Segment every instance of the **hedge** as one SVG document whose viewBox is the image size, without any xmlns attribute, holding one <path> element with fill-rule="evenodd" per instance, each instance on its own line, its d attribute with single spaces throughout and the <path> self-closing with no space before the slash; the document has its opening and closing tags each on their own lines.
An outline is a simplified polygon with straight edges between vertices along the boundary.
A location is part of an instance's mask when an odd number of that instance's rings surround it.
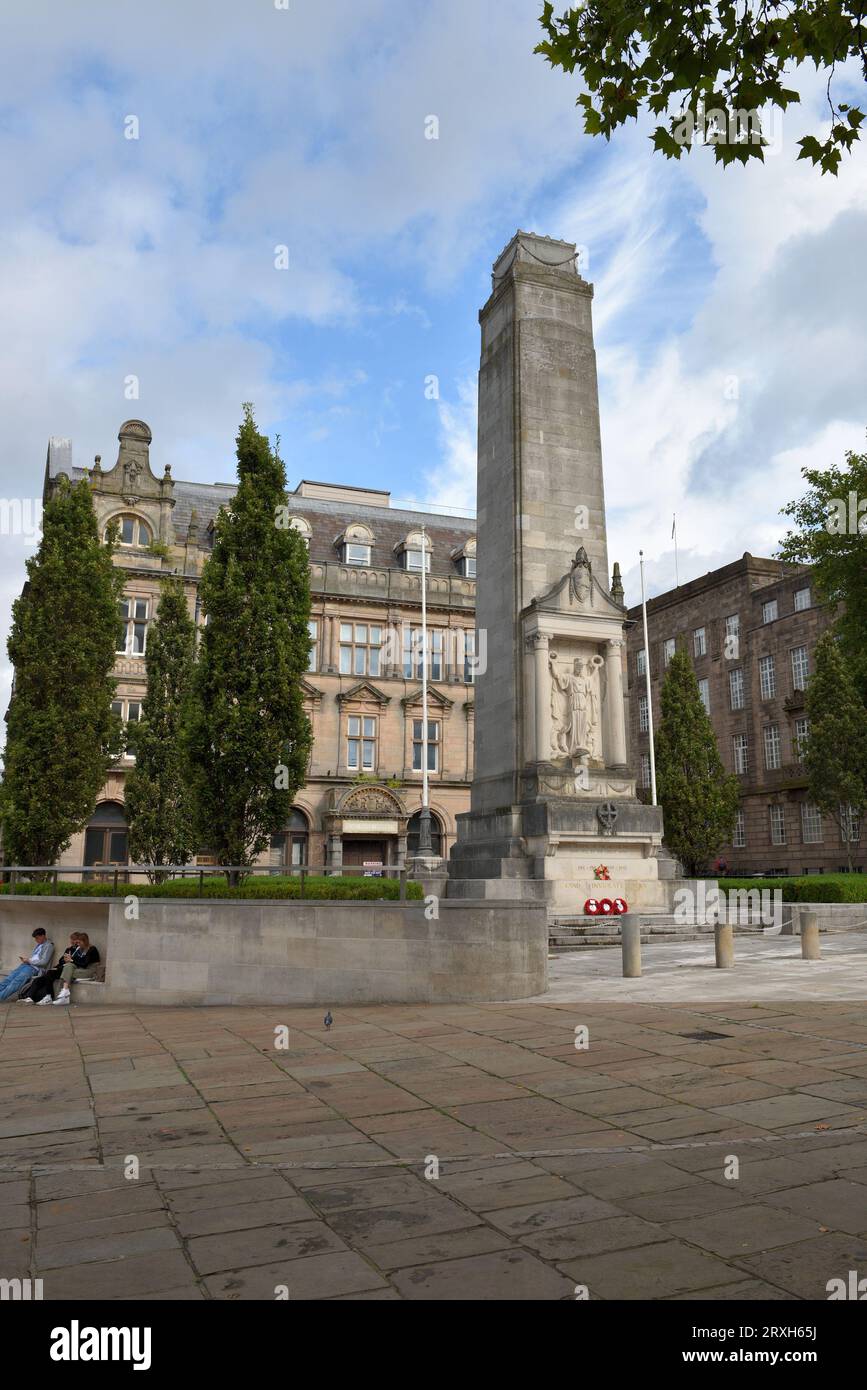
<svg viewBox="0 0 867 1390">
<path fill-rule="evenodd" d="M 251 877 L 241 885 L 230 887 L 223 876 L 206 876 L 201 890 L 198 877 L 174 878 L 157 885 L 144 881 L 118 884 L 116 893 L 112 882 L 81 883 L 59 879 L 57 883 L 23 881 L 0 885 L 0 892 L 22 895 L 100 898 L 125 896 L 200 899 L 204 898 L 281 900 L 302 898 L 299 877 L 281 876 Z M 307 875 L 305 879 L 303 900 L 354 900 L 358 901 L 399 900 L 400 888 L 398 879 Z M 406 881 L 406 899 L 417 901 L 424 897 L 422 886 L 412 881 Z"/>
<path fill-rule="evenodd" d="M 721 892 L 737 889 L 781 890 L 783 902 L 867 902 L 867 874 L 853 873 L 849 874 L 810 875 L 801 877 L 767 878 L 754 879 L 719 877 L 718 884 Z"/>
</svg>

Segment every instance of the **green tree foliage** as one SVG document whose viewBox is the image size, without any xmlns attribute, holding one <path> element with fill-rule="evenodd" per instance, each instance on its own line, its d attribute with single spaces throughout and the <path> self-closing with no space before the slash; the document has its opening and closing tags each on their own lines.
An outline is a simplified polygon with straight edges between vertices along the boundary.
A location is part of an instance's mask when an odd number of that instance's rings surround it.
<svg viewBox="0 0 867 1390">
<path fill-rule="evenodd" d="M 112 678 L 118 630 L 118 605 L 125 577 L 112 564 L 113 539 L 102 544 L 88 482 L 73 484 L 61 477 L 43 512 L 42 537 L 37 553 L 27 561 L 27 583 L 13 607 L 8 653 L 16 671 L 13 693 L 8 712 L 3 805 L 4 848 L 8 862 L 49 866 L 68 847 L 72 835 L 85 826 L 121 746 L 121 723 L 111 709 L 116 684 Z"/>
<path fill-rule="evenodd" d="M 164 579 L 155 621 L 149 629 L 146 654 L 147 688 L 143 703 L 141 721 L 133 727 L 136 762 L 125 781 L 125 800 L 129 831 L 130 856 L 135 861 L 156 865 L 187 863 L 197 848 L 183 749 L 183 714 L 191 692 L 195 654 L 195 627 L 187 607 L 182 581 L 175 578 Z M 151 872 L 151 880 L 162 877 Z"/>
<path fill-rule="evenodd" d="M 248 866 L 286 824 L 294 795 L 304 782 L 312 734 L 303 707 L 301 683 L 308 666 L 310 605 L 308 555 L 303 538 L 288 525 L 285 470 L 280 458 L 256 428 L 251 405 L 246 405 L 237 440 L 239 484 L 233 502 L 217 516 L 213 549 L 202 574 L 199 597 L 207 620 L 201 639 L 186 737 L 198 836 L 222 864 Z"/>
<path fill-rule="evenodd" d="M 848 833 L 849 807 L 861 820 L 867 808 L 867 711 L 856 688 L 840 645 L 832 632 L 826 632 L 816 645 L 815 670 L 808 683 L 806 699 L 810 724 L 809 735 L 802 753 L 802 760 L 808 775 L 810 799 L 822 812 L 831 816 L 841 831 L 851 870 L 855 846 Z"/>
<path fill-rule="evenodd" d="M 867 703 L 867 455 L 848 452 L 845 467 L 832 467 L 826 470 L 804 469 L 803 476 L 810 488 L 802 498 L 787 505 L 782 512 L 794 521 L 794 529 L 787 534 L 780 549 L 780 557 L 794 563 L 808 563 L 814 567 L 812 578 L 818 596 L 826 604 L 838 607 L 836 630 L 841 639 L 843 651 L 863 700 Z"/>
<path fill-rule="evenodd" d="M 829 134 L 822 140 L 808 134 L 798 141 L 801 157 L 836 175 L 843 154 L 858 140 L 864 113 L 859 107 L 833 100 L 832 83 L 836 67 L 853 57 L 867 80 L 867 18 L 861 0 L 724 0 L 716 4 L 703 0 L 589 0 L 556 16 L 554 6 L 546 0 L 540 20 L 546 37 L 535 50 L 569 74 L 578 68 L 589 90 L 579 96 L 586 132 L 607 138 L 644 106 L 655 116 L 665 118 L 653 133 L 654 148 L 675 159 L 701 135 L 722 165 L 762 158 L 766 140 L 757 116 L 763 106 L 784 110 L 800 101 L 798 93 L 786 84 L 804 62 L 828 75 Z"/>
<path fill-rule="evenodd" d="M 725 773 L 719 754 L 713 729 L 701 699 L 695 674 L 686 653 L 678 651 L 671 659 L 661 693 L 661 722 L 655 737 L 655 755 L 658 798 L 663 810 L 665 843 L 690 875 L 699 874 L 722 845 L 731 842 L 739 797 L 738 778 Z"/>
</svg>

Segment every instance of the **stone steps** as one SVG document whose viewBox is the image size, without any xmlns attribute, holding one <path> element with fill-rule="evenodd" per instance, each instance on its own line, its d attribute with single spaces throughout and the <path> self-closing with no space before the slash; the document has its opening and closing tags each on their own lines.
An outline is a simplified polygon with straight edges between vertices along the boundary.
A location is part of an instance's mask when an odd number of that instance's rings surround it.
<svg viewBox="0 0 867 1390">
<path fill-rule="evenodd" d="M 556 955 L 571 951 L 621 946 L 617 917 L 598 918 L 581 915 L 559 919 L 549 927 L 549 955 Z M 640 938 L 642 945 L 688 943 L 713 939 L 714 925 L 703 922 L 676 920 L 672 914 L 655 914 L 640 918 Z M 735 926 L 735 934 L 761 934 L 762 926 Z"/>
</svg>

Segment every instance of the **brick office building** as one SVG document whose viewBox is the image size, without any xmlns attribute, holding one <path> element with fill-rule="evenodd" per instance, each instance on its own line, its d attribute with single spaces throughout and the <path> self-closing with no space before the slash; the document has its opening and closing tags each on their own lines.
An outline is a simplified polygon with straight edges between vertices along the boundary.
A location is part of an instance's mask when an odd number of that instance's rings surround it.
<svg viewBox="0 0 867 1390">
<path fill-rule="evenodd" d="M 805 772 L 799 760 L 799 742 L 808 732 L 804 688 L 814 665 L 815 643 L 832 621 L 828 612 L 815 604 L 809 570 L 745 553 L 741 559 L 647 601 L 654 728 L 658 728 L 660 689 L 668 661 L 676 648 L 689 652 L 717 738 L 723 765 L 740 779 L 741 799 L 733 843 L 719 851 L 734 873 L 805 874 L 846 870 L 847 854 L 838 823 L 809 804 Z M 631 746 L 641 788 L 650 789 L 644 644 L 640 605 L 628 610 L 635 623 L 628 635 L 628 679 Z M 866 854 L 859 844 L 854 863 L 863 869 Z M 853 822 L 849 832 L 858 839 L 858 826 Z"/>
<path fill-rule="evenodd" d="M 312 597 L 310 668 L 304 689 L 315 740 L 307 777 L 285 829 L 272 843 L 269 859 L 274 865 L 307 863 L 314 867 L 400 865 L 417 840 L 422 778 L 421 663 L 421 564 L 427 564 L 430 800 L 434 849 L 446 856 L 455 836 L 455 815 L 468 809 L 473 749 L 473 654 L 475 637 L 475 521 L 391 508 L 389 492 L 301 481 L 289 495 L 291 522 L 305 537 L 309 548 Z M 73 466 L 69 440 L 50 440 L 45 479 L 46 498 L 62 472 L 75 481 L 89 475 L 100 528 L 115 520 L 121 529 L 115 560 L 127 575 L 115 666 L 117 709 L 133 734 L 145 691 L 147 632 L 156 612 L 162 575 L 173 572 L 183 577 L 191 615 L 201 624 L 197 587 L 211 544 L 214 517 L 233 495 L 234 485 L 185 482 L 151 470 L 151 432 L 145 423 L 131 419 L 120 428 L 118 462 L 104 471 L 98 458 L 88 471 Z M 60 864 L 125 864 L 128 859 L 123 789 L 131 755 L 112 769 L 88 827 L 74 837 Z M 204 850 L 197 862 L 214 862 Z"/>
</svg>

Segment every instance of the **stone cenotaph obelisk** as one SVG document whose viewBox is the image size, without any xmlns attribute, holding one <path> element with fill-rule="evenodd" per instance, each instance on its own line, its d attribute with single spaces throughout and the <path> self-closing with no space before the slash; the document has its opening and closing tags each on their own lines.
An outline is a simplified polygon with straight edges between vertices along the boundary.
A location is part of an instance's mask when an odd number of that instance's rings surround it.
<svg viewBox="0 0 867 1390">
<path fill-rule="evenodd" d="M 448 896 L 543 899 L 552 918 L 582 912 L 586 898 L 623 896 L 631 909 L 664 910 L 669 900 L 656 860 L 662 834 L 662 812 L 638 801 L 627 752 L 623 668 L 625 610 L 619 578 L 609 587 L 596 367 L 591 315 L 592 287 L 577 271 L 575 245 L 518 231 L 494 264 L 492 293 L 480 313 L 482 340 L 479 380 L 477 562 L 477 625 L 486 661 L 476 680 L 475 763 L 470 812 L 458 817 L 458 836 L 450 858 Z M 608 869 L 607 881 L 594 876 L 601 864 Z"/>
</svg>

